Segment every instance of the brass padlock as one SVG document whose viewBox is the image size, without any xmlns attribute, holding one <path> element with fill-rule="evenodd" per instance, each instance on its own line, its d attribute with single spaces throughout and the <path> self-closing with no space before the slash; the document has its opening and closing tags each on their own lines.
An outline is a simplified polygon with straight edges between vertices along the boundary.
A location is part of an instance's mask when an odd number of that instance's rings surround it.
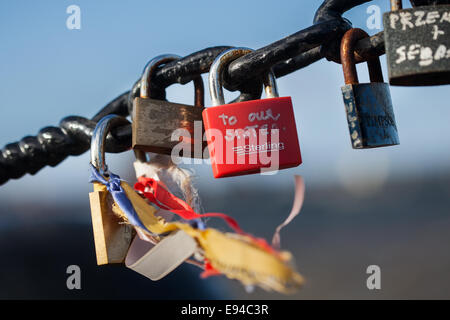
<svg viewBox="0 0 450 320">
<path fill-rule="evenodd" d="M 145 68 L 140 83 L 140 97 L 135 98 L 133 102 L 132 125 L 132 149 L 170 155 L 174 147 L 181 143 L 185 143 L 187 147 L 183 149 L 181 156 L 188 157 L 203 158 L 203 150 L 207 143 L 203 141 L 203 131 L 202 112 L 204 109 L 204 89 L 201 75 L 194 79 L 195 93 L 195 106 L 168 102 L 162 100 L 150 99 L 149 87 L 152 74 L 156 71 L 158 66 L 180 58 L 175 55 L 161 55 L 151 60 Z M 178 140 L 172 138 L 172 134 L 178 129 L 184 130 L 185 134 L 181 135 Z"/>
<path fill-rule="evenodd" d="M 395 145 L 399 144 L 399 141 L 389 88 L 388 84 L 384 82 L 379 58 L 370 59 L 367 61 L 371 83 L 359 83 L 355 65 L 354 52 L 355 45 L 358 40 L 368 37 L 367 33 L 361 29 L 354 28 L 347 31 L 341 41 L 341 59 L 344 75 L 346 85 L 342 87 L 343 100 L 345 105 L 352 146 L 355 149 L 371 148 Z"/>
<path fill-rule="evenodd" d="M 95 246 L 97 263 L 99 265 L 118 263 L 124 262 L 134 234 L 134 230 L 132 226 L 124 223 L 117 217 L 113 211 L 114 200 L 103 184 L 94 181 L 94 191 L 89 194 L 90 201 L 92 222 Z M 129 124 L 124 118 L 112 116 L 107 116 L 108 121 L 104 122 L 97 126 L 94 131 L 91 143 L 91 164 L 103 175 L 106 169 L 103 158 L 104 151 L 103 150 L 106 136 L 111 126 Z"/>
<path fill-rule="evenodd" d="M 390 84 L 405 86 L 422 86 L 450 84 L 450 6 L 447 1 L 433 1 L 433 3 L 447 3 L 439 5 L 428 5 L 407 9 L 402 9 L 402 0 L 391 0 L 391 11 L 384 13 L 383 18 L 385 45 L 389 78 Z"/>
</svg>

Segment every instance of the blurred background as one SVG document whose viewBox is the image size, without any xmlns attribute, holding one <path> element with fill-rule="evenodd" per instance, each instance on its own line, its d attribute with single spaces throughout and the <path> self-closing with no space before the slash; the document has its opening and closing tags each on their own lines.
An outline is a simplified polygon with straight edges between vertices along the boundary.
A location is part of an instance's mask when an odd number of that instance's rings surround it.
<svg viewBox="0 0 450 320">
<path fill-rule="evenodd" d="M 228 298 L 359 299 L 450 298 L 450 209 L 450 118 L 449 87 L 390 87 L 401 144 L 397 146 L 367 150 L 352 150 L 340 88 L 344 83 L 341 65 L 323 60 L 278 80 L 280 96 L 292 96 L 303 159 L 303 165 L 268 176 L 254 175 L 215 180 L 208 164 L 184 165 L 195 171 L 204 210 L 227 213 L 236 218 L 245 230 L 270 240 L 276 226 L 284 220 L 292 205 L 294 189 L 293 174 L 302 174 L 306 183 L 306 197 L 303 211 L 282 233 L 282 247 L 292 252 L 298 269 L 306 279 L 305 287 L 295 295 L 287 297 L 257 289 L 248 294 L 238 282 L 219 277 L 201 280 L 197 269 L 186 264 L 161 281 L 153 282 L 122 266 L 96 266 L 88 196 L 92 188 L 88 181 L 89 154 L 69 158 L 55 168 L 45 168 L 36 175 L 10 181 L 0 188 L 0 299 L 25 298 L 190 298 L 209 299 Z M 35 135 L 43 126 L 56 125 L 66 115 L 91 117 L 108 102 L 131 87 L 150 58 L 163 53 L 174 53 L 183 56 L 210 46 L 225 45 L 259 48 L 311 25 L 315 12 L 323 1 L 134 1 L 122 2 L 75 0 L 69 1 L 17 1 L 0 2 L 0 36 L 2 40 L 0 55 L 0 96 L 2 100 L 0 123 L 0 145 L 15 141 L 26 135 Z M 384 12 L 388 10 L 388 0 L 375 0 L 347 12 L 344 16 L 372 35 L 382 30 L 368 27 L 368 6 L 377 5 Z M 106 156 L 112 171 L 133 182 L 133 152 Z M 189 103 L 193 100 L 193 85 L 172 85 L 167 90 L 169 101 Z M 65 269 L 72 264 L 80 265 L 82 273 L 82 290 L 67 290 Z M 68 30 L 66 8 L 73 3 L 81 8 L 81 30 Z M 368 290 L 366 268 L 374 264 L 381 267 L 381 290 Z M 358 65 L 360 81 L 368 81 L 366 65 Z M 387 80 L 385 55 L 380 60 Z M 226 92 L 227 100 L 238 94 Z M 206 105 L 211 103 L 207 92 Z"/>
</svg>

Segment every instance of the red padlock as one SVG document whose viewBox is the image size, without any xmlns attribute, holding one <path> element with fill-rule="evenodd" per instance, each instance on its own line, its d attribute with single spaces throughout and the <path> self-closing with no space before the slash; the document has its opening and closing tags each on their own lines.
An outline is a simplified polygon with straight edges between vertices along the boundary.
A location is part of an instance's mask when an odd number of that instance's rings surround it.
<svg viewBox="0 0 450 320">
<path fill-rule="evenodd" d="M 302 163 L 291 97 L 278 97 L 274 73 L 270 70 L 264 82 L 264 87 L 268 98 L 257 100 L 225 104 L 222 87 L 220 81 L 223 69 L 233 60 L 252 51 L 247 48 L 232 48 L 221 53 L 212 64 L 209 75 L 209 86 L 213 107 L 206 108 L 202 114 L 214 177 L 217 178 L 274 171 L 298 166 Z"/>
</svg>

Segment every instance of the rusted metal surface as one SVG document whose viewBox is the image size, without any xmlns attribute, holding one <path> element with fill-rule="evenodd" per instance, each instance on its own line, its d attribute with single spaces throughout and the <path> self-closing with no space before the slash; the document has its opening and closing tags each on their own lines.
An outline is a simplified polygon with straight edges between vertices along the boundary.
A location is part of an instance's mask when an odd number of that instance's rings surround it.
<svg viewBox="0 0 450 320">
<path fill-rule="evenodd" d="M 389 89 L 388 83 L 365 83 L 363 84 L 350 84 L 342 87 L 342 91 L 347 117 L 352 147 L 355 149 L 362 149 L 398 145 L 399 139 Z"/>
<path fill-rule="evenodd" d="M 341 48 L 341 57 L 345 82 L 346 85 L 342 87 L 342 93 L 345 106 L 352 147 L 355 149 L 360 149 L 380 147 L 395 145 L 399 144 L 399 140 L 391 98 L 388 84 L 384 83 L 379 58 L 373 58 L 368 61 L 369 73 L 371 82 L 360 84 L 358 78 L 354 61 L 354 50 L 356 42 L 361 39 L 368 36 L 366 32 L 360 29 L 351 29 L 345 33 L 342 39 Z"/>
<path fill-rule="evenodd" d="M 200 141 L 200 146 L 203 137 L 202 112 L 204 108 L 204 88 L 201 76 L 197 76 L 194 80 L 195 92 L 195 106 L 168 102 L 163 100 L 150 99 L 151 95 L 151 80 L 158 67 L 169 62 L 179 60 L 179 56 L 168 54 L 164 54 L 156 57 L 149 61 L 144 70 L 140 83 L 140 96 L 135 98 L 133 104 L 132 116 L 133 120 L 132 125 L 132 148 L 136 150 L 170 155 L 173 148 L 181 141 L 172 141 L 172 134 L 177 130 L 186 130 L 185 139 L 190 150 L 186 155 L 183 151 L 183 156 L 190 157 L 198 156 L 202 158 L 203 152 L 194 152 L 195 135 Z M 195 122 L 199 128 L 199 132 L 195 132 Z M 137 152 L 138 157 L 143 157 L 142 153 Z"/>
<path fill-rule="evenodd" d="M 402 0 L 390 0 L 390 3 L 391 11 L 394 11 L 402 9 Z"/>
<path fill-rule="evenodd" d="M 200 107 L 204 107 L 205 102 L 204 101 L 205 94 L 204 93 L 204 85 L 201 76 L 197 77 L 193 80 L 194 84 L 194 91 L 195 89 L 194 98 L 194 106 Z"/>
<path fill-rule="evenodd" d="M 357 41 L 365 38 L 369 37 L 367 33 L 362 29 L 354 28 L 346 32 L 341 41 L 341 46 L 340 50 L 342 66 L 344 75 L 345 84 L 355 84 L 359 83 L 356 69 L 355 60 L 355 56 L 354 52 Z M 371 58 L 367 61 L 369 72 L 371 82 L 384 82 L 380 62 L 378 57 L 374 58 Z"/>
<path fill-rule="evenodd" d="M 190 154 L 183 154 L 183 156 L 190 157 L 196 156 L 194 152 L 194 139 L 197 135 L 197 140 L 202 141 L 203 134 L 202 115 L 203 108 L 189 105 L 178 104 L 160 100 L 136 98 L 135 103 L 135 117 L 132 126 L 132 147 L 139 150 L 170 155 L 173 148 L 181 141 L 172 141 L 172 134 L 175 130 L 180 129 L 186 130 L 190 135 L 185 137 L 190 139 L 189 145 L 191 150 Z M 195 120 L 200 129 L 199 132 L 195 133 Z M 204 154 L 197 155 L 201 158 Z"/>
</svg>

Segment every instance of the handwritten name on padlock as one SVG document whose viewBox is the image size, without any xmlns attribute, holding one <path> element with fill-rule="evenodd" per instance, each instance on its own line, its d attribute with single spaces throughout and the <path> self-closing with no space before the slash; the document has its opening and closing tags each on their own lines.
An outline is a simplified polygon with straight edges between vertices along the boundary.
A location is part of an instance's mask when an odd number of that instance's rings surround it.
<svg viewBox="0 0 450 320">
<path fill-rule="evenodd" d="M 272 171 L 300 165 L 301 159 L 292 104 L 290 97 L 255 100 L 208 108 L 203 113 L 206 134 L 209 144 L 210 155 L 214 177 L 220 177 L 261 172 L 262 167 Z"/>
<path fill-rule="evenodd" d="M 210 93 L 213 106 L 203 111 L 203 118 L 213 172 L 215 178 L 256 173 L 275 172 L 282 169 L 298 166 L 301 162 L 301 158 L 293 109 L 290 97 L 279 97 L 273 72 L 269 69 L 264 81 L 264 86 L 267 98 L 263 99 L 225 104 L 221 82 L 221 75 L 225 65 L 235 59 L 252 51 L 247 48 L 232 48 L 221 53 L 215 60 L 211 66 L 209 78 Z"/>
<path fill-rule="evenodd" d="M 243 128 L 230 129 L 226 129 L 225 140 L 231 141 L 235 139 L 239 139 L 252 136 L 257 138 L 258 133 L 267 136 L 269 133 L 269 129 L 273 130 L 280 129 L 276 122 L 280 117 L 280 113 L 274 116 L 271 108 L 258 112 L 252 112 L 248 114 L 247 119 L 248 122 L 253 123 L 256 121 L 263 121 L 272 120 L 276 123 L 271 123 L 269 128 L 269 123 L 259 124 L 247 125 Z M 238 118 L 235 114 L 230 116 L 223 113 L 217 117 L 223 120 L 223 125 L 228 126 L 238 125 Z"/>
<path fill-rule="evenodd" d="M 396 10 L 385 13 L 383 18 L 385 42 L 390 84 L 395 85 L 414 86 L 450 84 L 450 5 L 438 5 L 436 6 L 422 6 L 410 9 Z"/>
</svg>

